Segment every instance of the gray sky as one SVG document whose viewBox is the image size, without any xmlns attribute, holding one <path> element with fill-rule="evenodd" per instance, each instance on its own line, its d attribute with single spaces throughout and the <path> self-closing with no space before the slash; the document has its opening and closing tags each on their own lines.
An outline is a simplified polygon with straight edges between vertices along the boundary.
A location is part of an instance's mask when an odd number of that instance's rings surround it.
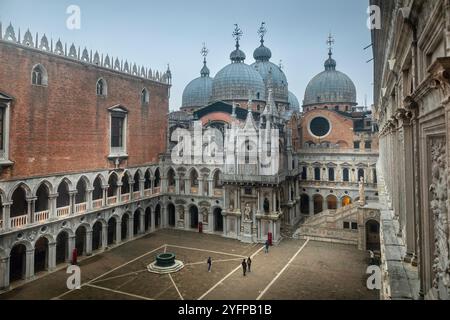
<svg viewBox="0 0 450 320">
<path fill-rule="evenodd" d="M 289 82 L 289 88 L 302 102 L 305 89 L 310 79 L 324 69 L 323 64 L 327 56 L 326 38 L 331 30 L 335 38 L 334 57 L 337 62 L 337 69 L 349 75 L 357 87 L 359 105 L 363 105 L 367 94 L 367 104 L 372 104 L 372 62 L 366 63 L 372 56 L 371 49 L 362 50 L 371 43 L 370 33 L 366 26 L 368 0 L 229 0 L 225 1 L 211 0 L 146 0 L 111 1 L 99 0 L 0 0 L 0 19 L 4 29 L 11 21 L 16 29 L 20 27 L 23 35 L 28 27 L 32 33 L 46 34 L 55 40 L 59 38 L 63 41 L 108 54 L 155 69 L 164 70 L 169 62 L 173 75 L 173 86 L 170 104 L 171 111 L 179 108 L 184 87 L 193 79 L 199 76 L 202 63 L 200 51 L 204 41 L 209 49 L 208 64 L 212 77 L 229 62 L 229 55 L 235 45 L 231 35 L 236 22 L 244 32 L 240 47 L 247 55 L 246 64 L 254 63 L 253 52 L 259 44 L 257 30 L 262 21 L 266 22 L 268 31 L 265 44 L 272 52 L 272 62 L 278 64 L 281 59 Z M 81 30 L 70 30 L 66 28 L 66 21 L 69 16 L 66 12 L 68 5 L 78 5 L 81 9 Z"/>
</svg>

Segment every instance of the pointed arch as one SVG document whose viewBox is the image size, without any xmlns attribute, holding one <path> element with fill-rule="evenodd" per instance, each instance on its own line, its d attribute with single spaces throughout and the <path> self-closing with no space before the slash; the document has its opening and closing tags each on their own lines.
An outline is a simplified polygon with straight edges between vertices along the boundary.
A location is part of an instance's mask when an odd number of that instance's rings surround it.
<svg viewBox="0 0 450 320">
<path fill-rule="evenodd" d="M 48 74 L 46 68 L 41 64 L 37 64 L 32 68 L 31 75 L 31 81 L 32 85 L 39 86 L 48 86 Z"/>
<path fill-rule="evenodd" d="M 107 83 L 105 79 L 101 77 L 101 78 L 98 79 L 96 86 L 96 92 L 97 96 L 107 96 L 108 88 Z"/>
</svg>

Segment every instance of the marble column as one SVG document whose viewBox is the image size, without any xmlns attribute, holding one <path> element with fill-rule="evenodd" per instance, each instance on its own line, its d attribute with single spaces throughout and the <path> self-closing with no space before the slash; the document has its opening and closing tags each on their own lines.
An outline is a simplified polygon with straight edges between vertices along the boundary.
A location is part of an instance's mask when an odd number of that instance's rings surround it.
<svg viewBox="0 0 450 320">
<path fill-rule="evenodd" d="M 49 271 L 53 271 L 56 267 L 56 242 L 54 242 L 48 244 L 48 267 Z"/>
<path fill-rule="evenodd" d="M 108 224 L 103 224 L 105 225 L 102 225 L 101 244 L 102 249 L 105 249 L 108 245 Z"/>
<path fill-rule="evenodd" d="M 75 235 L 69 235 L 68 241 L 68 245 L 67 249 L 68 251 L 66 257 L 68 262 L 71 262 L 72 258 L 72 253 L 75 247 L 76 239 Z"/>
<path fill-rule="evenodd" d="M 28 280 L 33 278 L 34 276 L 34 265 L 35 249 L 33 248 L 26 251 L 26 258 L 25 279 Z"/>
<path fill-rule="evenodd" d="M 91 230 L 87 231 L 86 232 L 86 239 L 85 252 L 87 256 L 93 255 L 92 254 L 92 235 L 93 231 Z"/>
<path fill-rule="evenodd" d="M 144 212 L 140 212 L 139 217 L 140 221 L 139 228 L 139 232 L 140 234 L 144 234 L 145 232 L 145 214 Z"/>
<path fill-rule="evenodd" d="M 4 258 L 0 258 L 0 290 L 3 289 L 5 289 L 9 287 L 10 269 L 9 271 L 10 259 L 9 257 L 2 257 Z"/>
<path fill-rule="evenodd" d="M 134 237 L 134 225 L 135 221 L 134 220 L 134 216 L 131 214 L 130 214 L 128 222 L 128 229 L 127 236 L 127 240 L 133 239 Z"/>
<path fill-rule="evenodd" d="M 312 216 L 314 215 L 314 200 L 313 196 L 310 196 L 309 199 L 309 215 Z"/>
</svg>

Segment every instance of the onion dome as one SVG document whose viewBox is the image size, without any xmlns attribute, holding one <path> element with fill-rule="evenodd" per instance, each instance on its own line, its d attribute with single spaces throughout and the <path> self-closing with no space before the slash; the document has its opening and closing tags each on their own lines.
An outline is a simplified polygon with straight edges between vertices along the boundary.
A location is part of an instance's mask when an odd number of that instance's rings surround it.
<svg viewBox="0 0 450 320">
<path fill-rule="evenodd" d="M 182 108 L 194 108 L 201 107 L 207 105 L 211 97 L 212 93 L 212 84 L 213 80 L 210 76 L 210 71 L 206 63 L 206 58 L 208 51 L 204 45 L 202 50 L 202 54 L 204 57 L 203 66 L 200 72 L 201 76 L 191 81 L 186 87 L 183 92 L 182 99 Z"/>
<path fill-rule="evenodd" d="M 325 71 L 321 72 L 310 81 L 306 89 L 305 95 L 303 103 L 304 106 L 322 104 L 342 104 L 357 105 L 356 98 L 356 88 L 352 80 L 345 74 L 336 70 L 336 61 L 332 57 L 332 52 L 330 47 L 329 56 L 324 65 Z"/>
<path fill-rule="evenodd" d="M 292 110 L 296 112 L 300 112 L 300 106 L 299 102 L 297 98 L 293 93 L 289 91 L 289 100 L 290 110 Z"/>
<path fill-rule="evenodd" d="M 244 63 L 245 57 L 245 53 L 240 49 L 239 40 L 242 35 L 243 34 L 237 26 L 233 34 L 236 39 L 236 48 L 230 55 L 231 63 L 218 72 L 214 78 L 212 85 L 212 96 L 211 101 L 222 101 L 247 100 L 250 98 L 256 98 L 256 100 L 265 100 L 265 84 L 260 74 L 252 67 Z"/>
</svg>

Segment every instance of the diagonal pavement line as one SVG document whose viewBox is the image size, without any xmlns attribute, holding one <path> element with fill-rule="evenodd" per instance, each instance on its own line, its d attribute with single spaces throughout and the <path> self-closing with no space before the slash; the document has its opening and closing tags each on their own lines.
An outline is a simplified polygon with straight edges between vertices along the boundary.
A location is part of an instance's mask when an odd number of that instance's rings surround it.
<svg viewBox="0 0 450 320">
<path fill-rule="evenodd" d="M 123 267 L 140 259 L 150 254 L 163 248 L 165 246 L 163 245 L 159 247 L 136 258 L 129 261 L 105 273 L 83 284 L 82 284 L 80 288 L 93 282 L 103 277 L 104 276 L 109 274 Z M 69 290 L 51 299 L 52 300 L 59 300 L 59 299 L 75 290 L 80 290 L 78 289 L 72 289 L 74 290 Z"/>
<path fill-rule="evenodd" d="M 169 277 L 173 284 L 177 292 L 181 299 L 181 300 L 185 300 L 184 299 L 177 286 L 170 273 L 169 274 L 168 273 Z"/>
<path fill-rule="evenodd" d="M 115 293 L 129 296 L 140 299 L 145 300 L 155 300 L 150 298 L 149 298 L 125 292 L 112 289 L 104 287 L 98 286 L 91 284 L 85 284 L 85 286 L 91 287 L 97 289 L 111 292 Z"/>
<path fill-rule="evenodd" d="M 224 281 L 234 273 L 242 267 L 240 265 L 237 267 L 220 280 L 212 287 L 201 296 L 196 300 L 201 300 L 211 292 L 217 287 Z M 252 260 L 262 249 L 263 251 L 264 246 L 259 249 L 252 255 L 251 256 Z"/>
<path fill-rule="evenodd" d="M 306 246 L 309 242 L 309 237 L 304 244 L 302 246 L 294 255 L 289 261 L 282 269 L 266 287 L 260 294 L 257 298 L 256 300 L 260 300 L 262 297 L 275 282 L 281 275 L 289 266 L 300 253 Z"/>
<path fill-rule="evenodd" d="M 148 271 L 148 269 L 142 269 L 144 270 L 140 270 L 124 274 L 112 277 L 107 278 L 94 281 L 90 282 L 93 283 L 98 283 L 116 279 L 133 275 L 136 275 L 143 272 Z"/>
</svg>

